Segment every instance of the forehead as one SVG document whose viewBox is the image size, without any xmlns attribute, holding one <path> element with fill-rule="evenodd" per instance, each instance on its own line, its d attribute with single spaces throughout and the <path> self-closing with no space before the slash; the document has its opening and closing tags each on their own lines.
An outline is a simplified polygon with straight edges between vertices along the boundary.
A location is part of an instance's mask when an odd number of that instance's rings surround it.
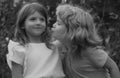
<svg viewBox="0 0 120 78">
<path fill-rule="evenodd" d="M 28 6 L 30 7 L 26 7 L 23 11 L 22 9 L 21 12 L 22 14 L 20 15 L 23 15 L 27 17 L 30 15 L 35 14 L 33 13 L 37 12 L 45 17 L 47 16 L 47 15 L 44 9 L 43 9 L 38 6 L 39 7 L 35 6 Z"/>
<path fill-rule="evenodd" d="M 28 17 L 40 17 L 44 18 L 44 16 L 40 13 L 36 11 L 36 12 L 31 13 Z"/>
</svg>

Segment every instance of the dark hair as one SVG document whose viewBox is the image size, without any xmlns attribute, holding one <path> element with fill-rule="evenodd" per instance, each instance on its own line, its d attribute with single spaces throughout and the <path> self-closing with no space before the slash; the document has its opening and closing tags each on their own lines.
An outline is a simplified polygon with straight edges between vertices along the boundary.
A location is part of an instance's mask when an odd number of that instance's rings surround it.
<svg viewBox="0 0 120 78">
<path fill-rule="evenodd" d="M 18 13 L 16 25 L 15 32 L 14 36 L 15 40 L 21 44 L 23 44 L 23 45 L 29 42 L 29 40 L 24 29 L 23 30 L 24 26 L 24 23 L 27 17 L 32 14 L 36 12 L 37 11 L 38 12 L 45 17 L 46 23 L 46 27 L 45 31 L 41 34 L 42 41 L 45 42 L 49 41 L 50 37 L 48 23 L 48 14 L 46 8 L 41 4 L 37 3 L 33 2 L 35 3 L 27 3 L 23 5 L 23 6 Z"/>
</svg>

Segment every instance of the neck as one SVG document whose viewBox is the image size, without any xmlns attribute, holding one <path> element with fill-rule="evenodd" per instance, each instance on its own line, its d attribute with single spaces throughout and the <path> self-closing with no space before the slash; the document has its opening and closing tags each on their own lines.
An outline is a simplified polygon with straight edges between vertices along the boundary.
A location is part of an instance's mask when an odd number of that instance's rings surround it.
<svg viewBox="0 0 120 78">
<path fill-rule="evenodd" d="M 35 37 L 31 36 L 33 37 L 29 36 L 30 43 L 42 43 L 42 40 L 40 36 L 33 36 Z"/>
<path fill-rule="evenodd" d="M 71 42 L 72 41 L 67 40 L 63 39 L 65 40 L 60 40 L 60 41 L 67 49 L 69 52 L 71 50 L 73 46 Z"/>
</svg>

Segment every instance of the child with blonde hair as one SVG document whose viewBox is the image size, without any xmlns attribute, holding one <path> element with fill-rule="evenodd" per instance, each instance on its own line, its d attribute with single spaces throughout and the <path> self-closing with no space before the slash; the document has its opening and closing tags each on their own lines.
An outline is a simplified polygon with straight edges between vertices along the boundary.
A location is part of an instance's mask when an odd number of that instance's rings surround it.
<svg viewBox="0 0 120 78">
<path fill-rule="evenodd" d="M 10 66 L 12 73 L 12 78 L 64 78 L 64 76 L 65 76 L 63 72 L 61 60 L 60 60 L 58 51 L 56 45 L 50 42 L 51 39 L 50 36 L 49 28 L 47 22 L 48 24 L 48 14 L 45 8 L 41 4 L 37 3 L 33 2 L 35 3 L 28 3 L 23 6 L 19 12 L 18 15 L 16 24 L 14 41 L 12 40 L 11 39 L 8 45 L 8 49 L 9 53 L 8 52 L 7 57 L 8 65 Z"/>
<path fill-rule="evenodd" d="M 97 30 L 96 30 L 93 18 L 90 14 L 79 7 L 68 4 L 62 4 L 64 5 L 59 5 L 56 10 L 57 21 L 54 24 L 52 29 L 53 33 L 53 37 L 60 41 L 65 47 L 67 51 L 64 57 L 63 61 L 65 73 L 67 77 L 68 78 L 120 78 L 120 73 L 118 68 L 116 64 L 108 55 L 102 48 L 101 45 L 102 40 L 97 33 Z"/>
</svg>

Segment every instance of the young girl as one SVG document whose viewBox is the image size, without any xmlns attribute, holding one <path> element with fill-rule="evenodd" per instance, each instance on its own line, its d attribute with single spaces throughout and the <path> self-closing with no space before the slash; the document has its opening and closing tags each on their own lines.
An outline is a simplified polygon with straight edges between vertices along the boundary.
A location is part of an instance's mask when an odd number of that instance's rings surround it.
<svg viewBox="0 0 120 78">
<path fill-rule="evenodd" d="M 100 46 L 101 40 L 97 33 L 92 16 L 90 14 L 79 7 L 70 5 L 69 4 L 65 4 L 63 5 L 59 5 L 56 10 L 57 20 L 52 29 L 53 31 L 53 37 L 60 41 L 66 48 L 67 52 L 63 60 L 64 67 L 65 73 L 66 74 L 68 78 L 120 78 L 120 73 L 118 68 L 116 64 L 107 54 Z"/>
<path fill-rule="evenodd" d="M 54 45 L 55 44 L 50 43 L 49 28 L 47 25 L 47 19 L 48 17 L 46 9 L 41 5 L 38 3 L 26 3 L 19 12 L 18 15 L 16 26 L 15 37 L 14 41 L 12 40 L 10 40 L 8 47 L 9 54 L 8 52 L 7 57 L 8 64 L 10 67 L 12 71 L 12 78 L 62 78 L 64 77 L 64 73 L 63 72 L 61 63 L 57 49 Z"/>
</svg>

